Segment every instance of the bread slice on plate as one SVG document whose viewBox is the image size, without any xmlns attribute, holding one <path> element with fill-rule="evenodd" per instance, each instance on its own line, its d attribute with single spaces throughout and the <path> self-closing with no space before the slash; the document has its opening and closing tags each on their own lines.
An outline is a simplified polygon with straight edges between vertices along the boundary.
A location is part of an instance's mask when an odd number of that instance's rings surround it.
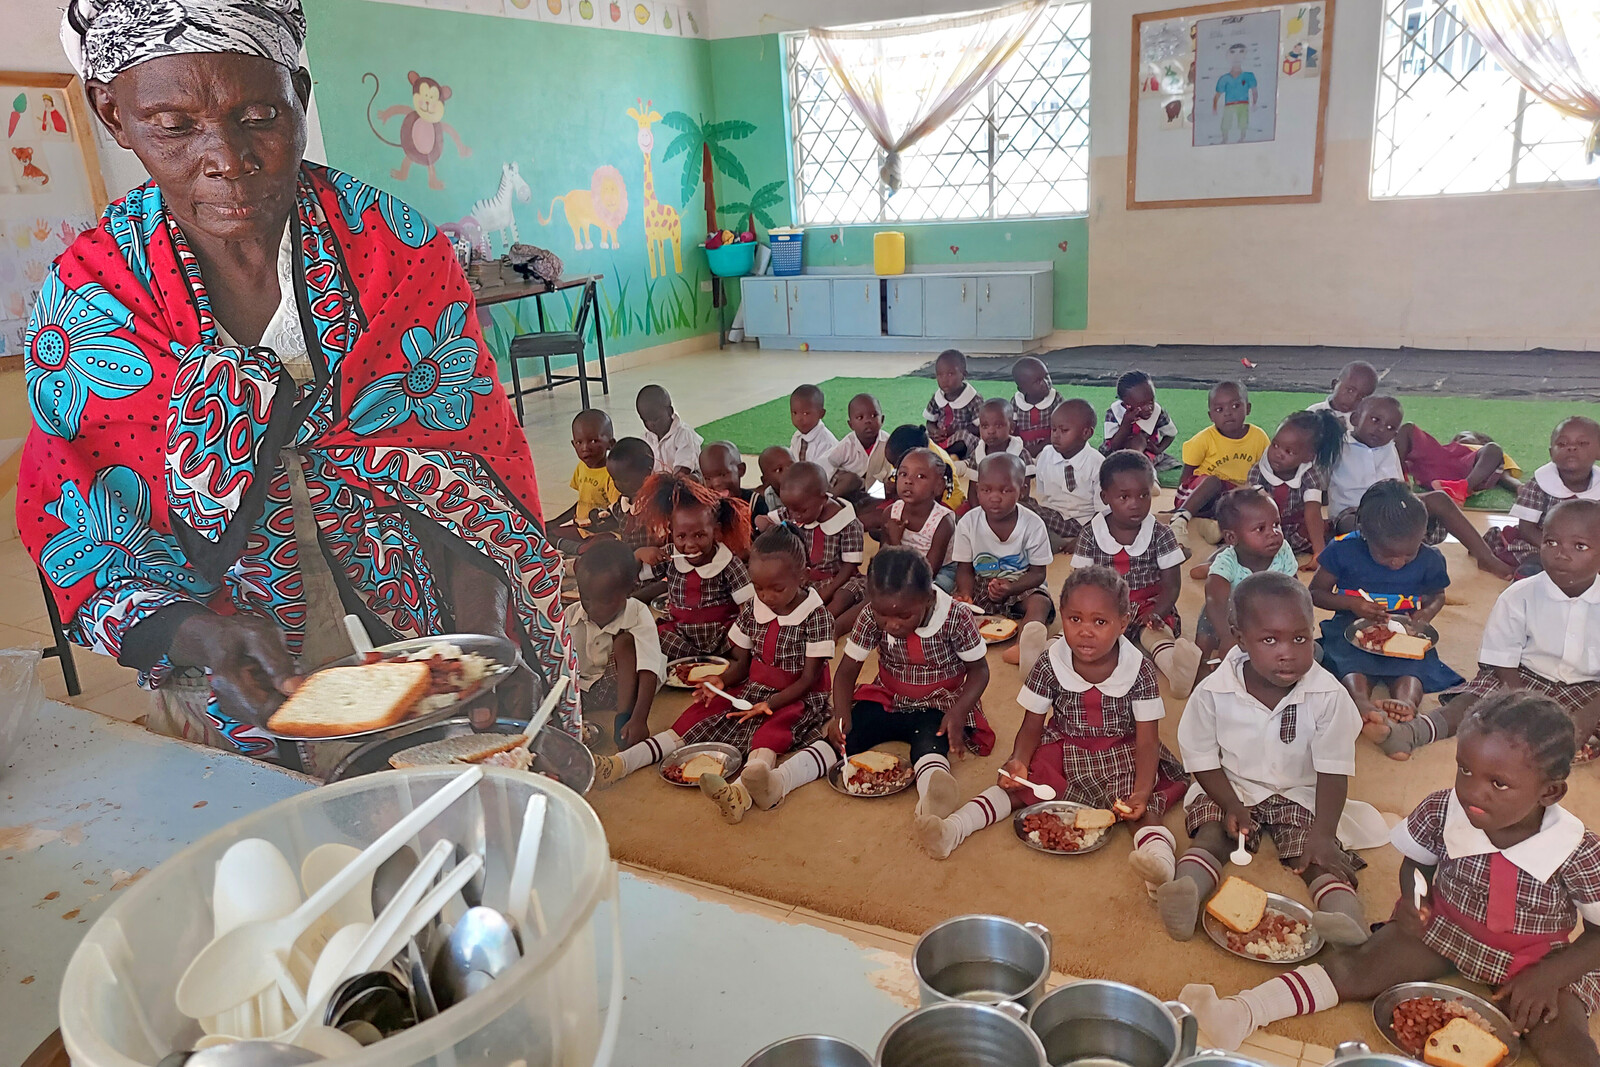
<svg viewBox="0 0 1600 1067">
<path fill-rule="evenodd" d="M 721 774 L 726 766 L 724 759 L 720 756 L 708 753 L 698 753 L 681 766 L 681 775 L 686 782 L 698 782 L 701 777 L 706 774 Z"/>
<path fill-rule="evenodd" d="M 479 762 L 522 745 L 528 739 L 522 734 L 467 734 L 418 745 L 391 755 L 388 761 L 391 768 L 395 769 L 446 764 L 454 762 L 472 763 Z"/>
<path fill-rule="evenodd" d="M 1018 629 L 1018 625 L 1016 621 L 1004 618 L 993 618 L 983 624 L 979 629 L 979 634 L 985 641 L 994 642 L 1005 641 L 1015 635 Z"/>
<path fill-rule="evenodd" d="M 1230 876 L 1206 904 L 1206 912 L 1229 929 L 1237 933 L 1248 933 L 1259 925 L 1266 911 L 1268 899 L 1266 891 L 1236 876 Z"/>
<path fill-rule="evenodd" d="M 329 668 L 306 677 L 299 687 L 268 719 L 267 729 L 276 735 L 308 738 L 333 737 L 380 729 L 399 723 L 429 691 L 431 671 L 426 661 L 388 661 L 370 664 Z"/>
<path fill-rule="evenodd" d="M 711 663 L 690 665 L 684 673 L 684 681 L 690 684 L 695 684 L 717 678 L 727 669 L 724 665 Z"/>
<path fill-rule="evenodd" d="M 1079 808 L 1075 814 L 1075 825 L 1077 829 L 1090 831 L 1107 829 L 1114 825 L 1117 820 L 1114 812 L 1104 809 Z"/>
<path fill-rule="evenodd" d="M 1384 653 L 1389 656 L 1416 660 L 1422 660 L 1433 646 L 1429 639 L 1407 633 L 1391 633 L 1383 645 Z"/>
<path fill-rule="evenodd" d="M 1430 1036 L 1425 1043 L 1423 1051 L 1424 1062 L 1435 1067 L 1496 1067 L 1509 1052 L 1507 1046 L 1494 1035 L 1474 1025 L 1465 1018 L 1456 1018 Z"/>
<path fill-rule="evenodd" d="M 893 754 L 876 750 L 870 750 L 848 757 L 848 763 L 854 767 L 869 773 L 879 773 L 893 770 L 899 766 L 900 760 Z"/>
</svg>

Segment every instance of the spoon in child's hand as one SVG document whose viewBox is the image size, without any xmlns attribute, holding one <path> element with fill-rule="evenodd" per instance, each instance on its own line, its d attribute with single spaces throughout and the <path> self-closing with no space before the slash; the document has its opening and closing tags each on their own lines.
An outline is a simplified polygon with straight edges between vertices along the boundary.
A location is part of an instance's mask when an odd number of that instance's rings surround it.
<svg viewBox="0 0 1600 1067">
<path fill-rule="evenodd" d="M 1253 857 L 1246 847 L 1246 835 L 1242 830 L 1238 835 L 1238 847 L 1230 854 L 1230 861 L 1234 864 L 1240 866 L 1250 865 Z"/>
<path fill-rule="evenodd" d="M 1045 784 L 1035 783 L 1008 773 L 1002 770 L 1000 773 L 1010 780 L 1032 791 L 1037 798 L 1042 801 L 1051 801 L 1056 799 L 1057 795 L 1055 789 Z"/>
<path fill-rule="evenodd" d="M 746 712 L 753 710 L 754 705 L 748 700 L 734 696 L 728 693 L 709 682 L 702 682 L 706 689 L 729 701 L 736 710 Z"/>
</svg>

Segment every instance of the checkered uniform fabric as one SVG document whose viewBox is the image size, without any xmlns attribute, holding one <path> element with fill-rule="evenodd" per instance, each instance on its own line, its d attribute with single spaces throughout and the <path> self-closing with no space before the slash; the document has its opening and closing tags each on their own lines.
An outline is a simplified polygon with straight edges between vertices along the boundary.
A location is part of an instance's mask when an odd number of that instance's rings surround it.
<svg viewBox="0 0 1600 1067">
<path fill-rule="evenodd" d="M 1489 548 L 1506 563 L 1514 567 L 1519 567 L 1526 563 L 1537 562 L 1539 546 L 1523 539 L 1516 524 L 1505 528 L 1494 527 L 1488 530 L 1484 536 Z M 1559 501 L 1544 490 L 1533 477 L 1528 479 L 1516 493 L 1515 506 L 1540 515 L 1538 526 L 1542 526 L 1550 511 Z"/>
<path fill-rule="evenodd" d="M 1049 429 L 1053 411 L 1065 401 L 1053 388 L 1049 396 L 1041 406 L 1028 410 L 1023 410 L 1013 407 L 1011 434 L 1022 438 L 1027 454 L 1035 458 L 1049 441 Z"/>
<path fill-rule="evenodd" d="M 1281 525 L 1286 540 L 1297 554 L 1308 554 L 1313 550 L 1305 527 L 1306 489 L 1316 489 L 1326 495 L 1326 473 L 1318 466 L 1308 467 L 1300 477 L 1300 486 L 1294 487 L 1284 484 L 1272 485 L 1263 477 L 1258 464 L 1251 467 L 1248 484 L 1264 491 L 1273 498 L 1279 509 Z"/>
<path fill-rule="evenodd" d="M 1105 551 L 1094 536 L 1086 528 L 1075 553 L 1075 558 L 1087 557 L 1090 564 L 1108 566 L 1120 573 L 1128 583 L 1136 614 L 1140 602 L 1149 600 L 1160 586 L 1162 569 L 1157 561 L 1162 555 L 1181 550 L 1175 536 L 1167 526 L 1158 522 L 1154 526 L 1150 542 L 1143 553 L 1136 556 L 1123 549 L 1114 554 Z M 1181 622 L 1175 612 L 1164 620 L 1176 636 L 1181 633 Z M 1137 643 L 1139 628 L 1136 624 L 1129 627 L 1128 636 Z"/>
<path fill-rule="evenodd" d="M 910 686 L 926 686 L 947 678 L 965 675 L 969 665 L 959 657 L 957 652 L 983 646 L 971 612 L 953 603 L 940 629 L 925 637 L 913 633 L 907 641 L 892 638 L 880 629 L 871 606 L 867 604 L 860 613 L 849 639 L 862 648 L 878 650 L 879 673 Z M 889 711 L 897 713 L 926 708 L 948 711 L 954 704 L 960 683 L 952 683 L 952 688 L 938 690 L 925 697 L 911 698 L 895 694 Z M 968 715 L 968 728 L 976 728 L 976 717 L 981 711 L 981 700 Z"/>
<path fill-rule="evenodd" d="M 935 443 L 947 449 L 954 444 L 964 444 L 969 451 L 980 441 L 977 428 L 979 413 L 985 399 L 975 392 L 972 400 L 962 407 L 953 407 L 944 398 L 941 390 L 936 389 L 924 411 L 925 425 L 930 438 Z"/>
<path fill-rule="evenodd" d="M 1084 526 L 1079 520 L 1066 517 L 1032 497 L 1028 496 L 1019 501 L 1021 505 L 1027 507 L 1041 518 L 1051 533 L 1067 542 L 1065 550 L 1071 553 Z M 1067 474 L 1069 487 L 1074 480 L 1073 473 L 1069 467 Z"/>
<path fill-rule="evenodd" d="M 751 584 L 748 570 L 741 560 L 734 556 L 718 574 L 705 579 L 694 571 L 682 572 L 670 562 L 666 567 L 668 615 L 657 623 L 663 653 L 669 661 L 692 656 L 723 654 L 728 648 L 727 633 L 738 611 L 732 593 Z M 687 610 L 726 608 L 730 614 L 726 621 L 678 622 L 671 618 L 673 608 Z"/>
<path fill-rule="evenodd" d="M 825 533 L 818 524 L 800 529 L 800 535 L 807 545 L 808 561 L 808 576 L 813 586 L 819 586 L 832 578 L 842 567 L 844 554 L 853 554 L 859 562 L 864 553 L 866 533 L 858 518 L 853 520 L 836 533 Z M 865 576 L 858 562 L 858 573 L 847 582 L 845 588 L 856 592 L 858 599 L 865 595 Z M 773 515 L 777 522 L 790 521 L 785 508 Z"/>
<path fill-rule="evenodd" d="M 1516 867 L 1515 917 L 1511 933 L 1517 935 L 1549 935 L 1562 952 L 1579 917 L 1575 902 L 1600 902 L 1600 839 L 1592 832 L 1586 832 L 1580 845 L 1546 883 Z M 1407 818 L 1406 829 L 1418 844 L 1441 859 L 1434 872 L 1431 891 L 1468 919 L 1488 925 L 1490 869 L 1494 853 L 1451 859 L 1443 837 L 1449 790 L 1431 793 Z M 1464 977 L 1495 987 L 1505 981 L 1512 963 L 1511 954 L 1482 943 L 1437 911 L 1424 934 L 1424 944 L 1450 961 Z M 1590 972 L 1568 987 L 1578 997 L 1591 1015 L 1600 1007 L 1600 972 Z"/>
<path fill-rule="evenodd" d="M 1524 667 L 1518 667 L 1518 673 L 1527 691 L 1553 698 L 1571 717 L 1600 694 L 1600 682 L 1590 681 L 1568 684 L 1564 684 L 1536 673 Z M 1486 697 L 1500 691 L 1502 687 L 1499 679 L 1492 668 L 1481 666 L 1477 676 L 1459 688 L 1442 695 L 1446 700 L 1458 696 Z M 1579 751 L 1575 763 L 1591 762 L 1600 752 L 1600 728 Z"/>
<path fill-rule="evenodd" d="M 1250 809 L 1251 816 L 1257 825 L 1257 830 L 1246 837 L 1246 849 L 1253 854 L 1259 851 L 1264 835 L 1270 834 L 1274 840 L 1281 862 L 1286 865 L 1303 855 L 1316 817 L 1311 810 L 1275 793 Z M 1208 794 L 1202 793 L 1185 807 L 1185 829 L 1192 839 L 1204 825 L 1225 821 L 1223 811 Z M 1364 868 L 1367 862 L 1357 854 L 1346 850 L 1347 857 L 1353 870 Z"/>
<path fill-rule="evenodd" d="M 623 515 L 617 536 L 620 541 L 636 551 L 637 549 L 658 543 L 652 536 L 640 517 L 636 513 L 628 512 Z"/>
</svg>

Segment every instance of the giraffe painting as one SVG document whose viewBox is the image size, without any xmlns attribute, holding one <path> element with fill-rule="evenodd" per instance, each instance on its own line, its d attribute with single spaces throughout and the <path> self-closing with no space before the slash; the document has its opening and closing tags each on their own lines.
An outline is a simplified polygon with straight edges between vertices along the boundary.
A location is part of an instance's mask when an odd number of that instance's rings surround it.
<svg viewBox="0 0 1600 1067">
<path fill-rule="evenodd" d="M 637 102 L 640 107 L 627 109 L 627 114 L 638 123 L 638 144 L 643 156 L 643 220 L 646 233 L 650 278 L 665 274 L 667 250 L 670 244 L 674 271 L 681 274 L 681 222 L 678 212 L 671 206 L 660 202 L 656 199 L 651 160 L 654 138 L 651 126 L 662 116 L 651 108 L 651 102 Z"/>
</svg>

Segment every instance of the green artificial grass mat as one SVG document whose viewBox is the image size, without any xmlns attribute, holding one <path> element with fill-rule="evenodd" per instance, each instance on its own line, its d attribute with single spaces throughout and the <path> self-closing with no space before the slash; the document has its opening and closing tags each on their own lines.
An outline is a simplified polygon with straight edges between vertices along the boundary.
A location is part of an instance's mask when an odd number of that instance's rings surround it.
<svg viewBox="0 0 1600 1067">
<path fill-rule="evenodd" d="M 1406 419 L 1416 423 L 1443 442 L 1466 429 L 1489 433 L 1528 474 L 1548 459 L 1549 434 L 1559 421 L 1583 406 L 1565 401 L 1535 401 L 1438 396 L 1402 397 Z M 847 409 L 849 398 L 864 391 L 876 396 L 885 412 L 885 431 L 905 423 L 921 423 L 921 414 L 935 387 L 931 379 L 916 377 L 886 378 L 838 377 L 819 383 L 827 398 L 826 424 L 840 437 L 848 432 Z M 704 424 L 696 428 L 708 440 L 730 440 L 745 454 L 754 454 L 773 444 L 787 444 L 793 432 L 786 396 Z M 1263 391 L 1251 393 L 1252 421 L 1271 434 L 1283 417 L 1323 398 L 1320 393 Z M 1207 424 L 1205 390 L 1159 389 L 1158 398 L 1177 424 L 1180 443 Z M 1061 395 L 1083 397 L 1102 414 L 1115 398 L 1114 388 L 1061 386 Z M 1467 506 L 1483 510 L 1506 511 L 1512 503 L 1512 495 L 1501 488 L 1472 496 Z M 996 381 L 973 381 L 974 388 L 985 395 L 1012 395 L 1015 389 Z M 1178 470 L 1163 472 L 1162 484 L 1176 486 Z"/>
</svg>

